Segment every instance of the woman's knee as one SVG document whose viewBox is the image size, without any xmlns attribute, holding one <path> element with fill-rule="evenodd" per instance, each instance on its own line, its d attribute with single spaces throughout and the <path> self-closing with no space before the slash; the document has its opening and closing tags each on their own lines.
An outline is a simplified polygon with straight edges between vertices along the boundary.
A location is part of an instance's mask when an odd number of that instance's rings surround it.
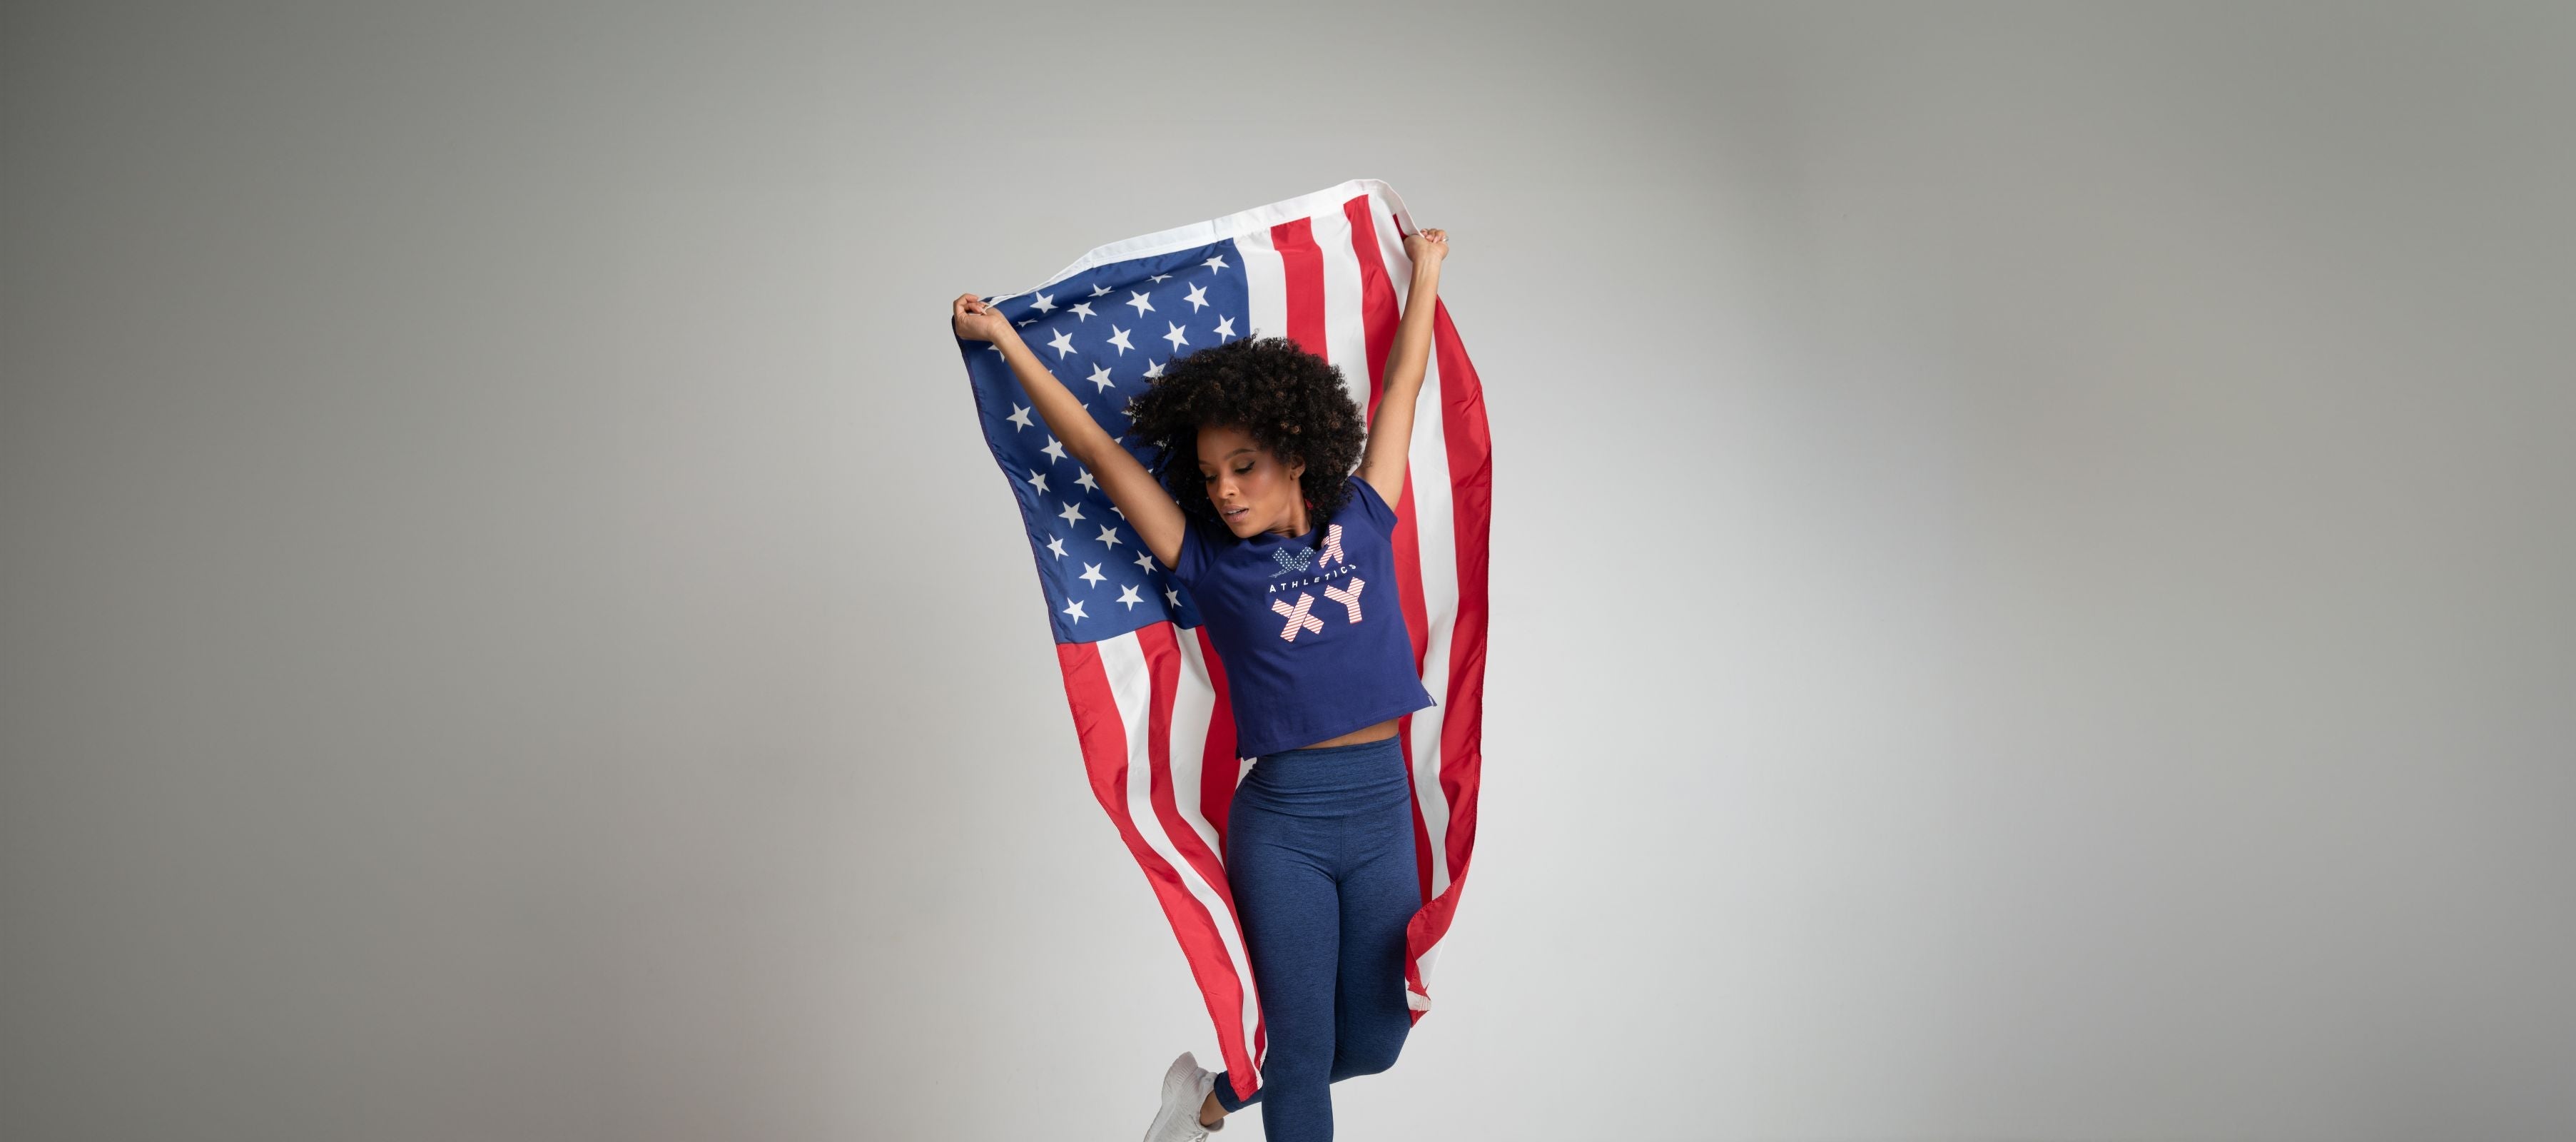
<svg viewBox="0 0 2576 1142">
<path fill-rule="evenodd" d="M 1328 1033 L 1324 1036 L 1291 1035 L 1272 1038 L 1264 1054 L 1261 1073 L 1264 1085 L 1319 1086 L 1328 1082 L 1340 1056 Z"/>
<path fill-rule="evenodd" d="M 1389 1040 L 1346 1045 L 1337 1052 L 1334 1070 L 1334 1079 L 1384 1072 L 1395 1065 L 1403 1045 L 1402 1037 Z"/>
</svg>

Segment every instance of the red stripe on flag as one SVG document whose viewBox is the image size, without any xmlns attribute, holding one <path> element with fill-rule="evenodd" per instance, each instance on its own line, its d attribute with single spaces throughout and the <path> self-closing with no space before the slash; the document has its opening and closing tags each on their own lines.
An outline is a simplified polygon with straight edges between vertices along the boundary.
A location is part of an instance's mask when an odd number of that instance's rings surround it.
<svg viewBox="0 0 2576 1142">
<path fill-rule="evenodd" d="M 1484 420 L 1481 385 L 1443 305 L 1434 311 L 1435 346 L 1442 380 L 1442 421 L 1451 470 L 1459 590 L 1441 755 L 1441 783 L 1451 808 L 1447 844 L 1451 879 L 1447 890 L 1414 916 L 1407 929 L 1407 978 L 1419 987 L 1417 960 L 1445 935 L 1462 892 L 1472 852 L 1480 790 L 1482 698 L 1489 601 L 1487 587 L 1491 501 L 1490 436 Z M 1424 1012 L 1411 1012 L 1416 1023 Z"/>
<path fill-rule="evenodd" d="M 1282 264 L 1288 338 L 1310 353 L 1329 359 L 1322 254 L 1313 237 L 1311 218 L 1300 218 L 1271 227 L 1272 245 Z"/>
<path fill-rule="evenodd" d="M 1097 798 L 1143 871 L 1179 943 L 1218 1033 L 1220 1049 L 1229 1069 L 1252 1072 L 1251 1045 L 1243 1043 L 1239 1031 L 1243 1000 L 1242 986 L 1212 917 L 1180 880 L 1180 874 L 1143 838 L 1129 812 L 1126 791 L 1129 751 L 1128 734 L 1097 646 L 1087 643 L 1058 643 L 1059 660 L 1090 783 Z"/>
<path fill-rule="evenodd" d="M 1185 663 L 1177 639 L 1182 636 L 1169 621 L 1152 623 L 1134 632 L 1152 673 L 1152 726 L 1149 751 L 1154 770 L 1150 797 L 1164 830 L 1174 846 L 1218 894 L 1230 914 L 1236 910 L 1221 859 L 1178 811 L 1171 767 L 1178 761 L 1188 764 L 1201 764 L 1195 755 L 1203 743 L 1187 743 L 1176 750 L 1170 733 L 1171 708 L 1184 680 Z"/>
<path fill-rule="evenodd" d="M 1466 873 L 1475 832 L 1480 770 L 1481 716 L 1488 620 L 1489 527 L 1491 514 L 1491 443 L 1482 404 L 1481 382 L 1443 304 L 1434 311 L 1435 350 L 1438 354 L 1443 387 L 1442 417 L 1450 465 L 1459 595 L 1453 630 L 1448 707 L 1452 715 L 1444 725 L 1441 780 L 1452 807 L 1448 844 L 1453 895 Z"/>
<path fill-rule="evenodd" d="M 1240 761 L 1236 754 L 1236 730 L 1230 704 L 1229 686 L 1224 667 L 1210 637 L 1208 627 L 1203 624 L 1190 632 L 1199 645 L 1214 696 L 1209 725 L 1202 752 L 1201 813 L 1217 834 L 1220 852 L 1226 836 L 1233 793 L 1240 776 Z"/>
<path fill-rule="evenodd" d="M 1362 322 L 1366 337 L 1368 360 L 1368 407 L 1374 410 L 1382 393 L 1386 362 L 1400 318 L 1392 286 L 1386 274 L 1372 215 L 1369 196 L 1361 195 L 1343 204 L 1361 279 Z"/>
</svg>

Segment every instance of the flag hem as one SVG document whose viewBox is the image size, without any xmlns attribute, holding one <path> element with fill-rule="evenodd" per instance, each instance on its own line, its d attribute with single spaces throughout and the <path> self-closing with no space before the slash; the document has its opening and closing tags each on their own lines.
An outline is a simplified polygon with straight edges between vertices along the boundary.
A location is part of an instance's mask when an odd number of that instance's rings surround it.
<svg viewBox="0 0 2576 1142">
<path fill-rule="evenodd" d="M 1208 245 L 1313 214 L 1363 193 L 1382 197 L 1393 211 L 1402 234 L 1411 234 L 1415 228 L 1400 196 L 1385 181 L 1365 178 L 1348 180 L 1334 186 L 1245 211 L 1096 247 L 1041 283 L 1025 289 L 983 299 L 994 304 L 1045 288 L 1094 266 Z"/>
</svg>

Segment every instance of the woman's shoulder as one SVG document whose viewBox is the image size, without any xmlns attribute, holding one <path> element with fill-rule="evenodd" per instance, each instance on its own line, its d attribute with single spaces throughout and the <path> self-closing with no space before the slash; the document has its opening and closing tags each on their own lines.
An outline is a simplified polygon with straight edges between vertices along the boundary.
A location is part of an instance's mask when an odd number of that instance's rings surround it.
<svg viewBox="0 0 2576 1142">
<path fill-rule="evenodd" d="M 1349 497 L 1347 507 L 1360 513 L 1381 531 L 1391 534 L 1399 518 L 1394 508 L 1378 491 L 1374 486 L 1354 472 L 1345 478 Z"/>
</svg>

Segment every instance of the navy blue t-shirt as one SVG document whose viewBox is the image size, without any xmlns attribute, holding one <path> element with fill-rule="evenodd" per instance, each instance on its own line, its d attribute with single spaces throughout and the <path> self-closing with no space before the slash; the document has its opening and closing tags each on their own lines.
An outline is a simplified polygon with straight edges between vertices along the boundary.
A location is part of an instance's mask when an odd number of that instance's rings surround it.
<svg viewBox="0 0 2576 1142">
<path fill-rule="evenodd" d="M 1409 633 L 1398 599 L 1391 540 L 1397 515 L 1370 483 L 1348 475 L 1349 501 L 1331 520 L 1292 540 L 1267 531 L 1242 540 L 1220 525 L 1189 518 L 1171 575 L 1191 594 L 1207 624 L 1211 640 L 1223 662 L 1237 733 L 1236 756 L 1248 758 L 1299 748 L 1435 704 L 1414 670 Z"/>
</svg>

